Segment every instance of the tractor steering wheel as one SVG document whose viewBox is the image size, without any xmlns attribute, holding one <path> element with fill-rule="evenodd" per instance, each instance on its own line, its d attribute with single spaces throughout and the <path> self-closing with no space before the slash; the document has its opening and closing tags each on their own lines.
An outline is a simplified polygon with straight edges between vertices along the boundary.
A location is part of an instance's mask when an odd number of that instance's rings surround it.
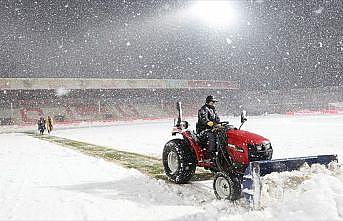
<svg viewBox="0 0 343 221">
<path fill-rule="evenodd" d="M 225 126 L 229 125 L 229 122 L 227 121 L 224 121 L 220 122 L 221 127 L 222 126 Z"/>
<path fill-rule="evenodd" d="M 216 131 L 221 130 L 229 126 L 229 122 L 228 121 L 224 121 L 222 122 L 221 122 L 215 125 L 214 126 L 212 130 L 212 131 Z"/>
</svg>

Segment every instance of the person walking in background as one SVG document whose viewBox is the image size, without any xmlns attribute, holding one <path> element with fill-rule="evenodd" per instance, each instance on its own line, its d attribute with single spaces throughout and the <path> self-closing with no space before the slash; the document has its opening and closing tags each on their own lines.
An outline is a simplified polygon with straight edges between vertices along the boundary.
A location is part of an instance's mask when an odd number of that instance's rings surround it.
<svg viewBox="0 0 343 221">
<path fill-rule="evenodd" d="M 53 126 L 53 121 L 51 117 L 49 116 L 48 115 L 46 122 L 46 127 L 49 134 L 50 134 L 51 130 L 52 132 Z"/>
<path fill-rule="evenodd" d="M 43 135 L 44 132 L 46 128 L 45 127 L 46 122 L 43 116 L 41 117 L 40 118 L 37 123 L 38 125 L 38 130 L 41 135 Z"/>
</svg>

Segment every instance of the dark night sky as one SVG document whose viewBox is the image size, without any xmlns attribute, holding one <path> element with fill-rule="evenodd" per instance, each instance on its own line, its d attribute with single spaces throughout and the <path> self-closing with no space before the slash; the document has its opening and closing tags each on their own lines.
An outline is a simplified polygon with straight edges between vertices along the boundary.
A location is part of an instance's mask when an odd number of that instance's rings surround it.
<svg viewBox="0 0 343 221">
<path fill-rule="evenodd" d="M 157 0 L 149 0 L 137 1 L 133 0 L 119 1 L 82 0 L 68 1 L 62 0 L 24 1 L 0 0 L 0 77 L 84 77 L 117 78 L 168 78 L 230 80 L 238 80 L 243 88 L 256 89 L 297 88 L 308 87 L 343 86 L 343 0 L 296 0 L 292 1 L 272 0 L 249 0 L 233 1 L 239 19 L 235 25 L 221 29 L 213 29 L 183 13 L 193 1 Z"/>
</svg>

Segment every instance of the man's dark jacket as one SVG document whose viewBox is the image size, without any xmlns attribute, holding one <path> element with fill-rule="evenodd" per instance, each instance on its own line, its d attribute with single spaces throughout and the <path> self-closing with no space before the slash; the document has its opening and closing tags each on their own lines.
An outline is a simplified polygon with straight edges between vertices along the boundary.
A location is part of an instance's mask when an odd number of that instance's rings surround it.
<svg viewBox="0 0 343 221">
<path fill-rule="evenodd" d="M 213 127 L 211 127 L 206 124 L 210 121 L 214 122 L 215 123 L 220 123 L 220 119 L 215 110 L 215 107 L 207 104 L 206 104 L 200 108 L 198 112 L 198 121 L 196 127 L 197 133 L 199 133 L 206 129 L 210 129 Z"/>
<path fill-rule="evenodd" d="M 38 129 L 45 129 L 45 123 L 46 123 L 44 119 L 40 118 L 42 119 L 39 119 L 37 123 L 38 125 Z"/>
</svg>

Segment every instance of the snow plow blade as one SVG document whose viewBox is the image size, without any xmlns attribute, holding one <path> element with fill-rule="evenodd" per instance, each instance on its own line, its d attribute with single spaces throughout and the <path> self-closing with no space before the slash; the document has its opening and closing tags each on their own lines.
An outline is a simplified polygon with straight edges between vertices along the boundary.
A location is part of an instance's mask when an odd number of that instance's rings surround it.
<svg viewBox="0 0 343 221">
<path fill-rule="evenodd" d="M 273 172 L 278 172 L 298 170 L 305 162 L 310 166 L 313 164 L 321 164 L 326 166 L 330 163 L 334 161 L 338 162 L 337 155 L 319 155 L 317 156 L 299 157 L 293 158 L 277 159 L 273 160 L 259 161 L 250 162 L 249 166 L 247 168 L 243 177 L 243 187 L 242 192 L 244 197 L 252 209 L 260 209 L 261 184 L 260 177 L 264 176 Z"/>
</svg>

